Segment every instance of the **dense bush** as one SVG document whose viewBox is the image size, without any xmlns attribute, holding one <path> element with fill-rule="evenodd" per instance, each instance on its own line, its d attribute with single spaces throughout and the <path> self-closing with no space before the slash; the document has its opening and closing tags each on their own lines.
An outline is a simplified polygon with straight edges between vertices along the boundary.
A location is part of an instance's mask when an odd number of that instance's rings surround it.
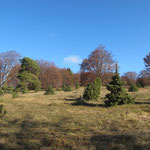
<svg viewBox="0 0 150 150">
<path fill-rule="evenodd" d="M 72 91 L 71 86 L 67 85 L 63 85 L 62 88 L 63 91 L 66 92 Z"/>
<path fill-rule="evenodd" d="M 62 88 L 57 88 L 56 91 L 62 91 Z"/>
<path fill-rule="evenodd" d="M 77 83 L 76 82 L 75 89 L 79 89 L 80 87 L 79 83 Z"/>
<path fill-rule="evenodd" d="M 138 87 L 136 85 L 132 84 L 131 84 L 128 90 L 130 92 L 137 92 L 138 91 Z"/>
<path fill-rule="evenodd" d="M 3 104 L 0 104 L 0 117 L 1 117 L 7 113 L 6 109 L 5 109 Z"/>
<path fill-rule="evenodd" d="M 50 95 L 54 94 L 54 91 L 52 85 L 49 85 L 45 93 L 45 95 Z"/>
<path fill-rule="evenodd" d="M 110 93 L 106 95 L 105 100 L 105 105 L 108 106 L 112 106 L 119 105 L 123 104 L 134 103 L 134 99 L 129 95 L 127 94 L 123 88 L 124 83 L 125 82 L 121 81 L 118 71 L 118 67 L 116 65 L 116 72 L 114 76 L 112 77 L 112 81 L 106 86 L 107 88 L 110 92 Z"/>
<path fill-rule="evenodd" d="M 15 91 L 19 93 L 20 91 L 21 93 L 21 90 L 18 86 L 17 88 L 16 86 Z"/>
<path fill-rule="evenodd" d="M 14 88 L 12 86 L 8 86 L 7 91 L 7 93 L 11 94 L 13 92 Z"/>
<path fill-rule="evenodd" d="M 94 82 L 90 84 L 88 84 L 84 91 L 83 98 L 84 99 L 88 101 L 89 100 L 97 100 L 99 97 L 100 96 L 101 82 L 100 78 L 96 78 Z"/>
<path fill-rule="evenodd" d="M 5 94 L 3 90 L 1 88 L 0 90 L 0 96 L 3 96 Z"/>
<path fill-rule="evenodd" d="M 1 89 L 3 90 L 4 94 L 8 93 L 7 92 L 8 87 L 7 84 L 4 84 Z"/>
<path fill-rule="evenodd" d="M 18 98 L 19 96 L 17 91 L 13 91 L 12 94 L 12 98 Z"/>
<path fill-rule="evenodd" d="M 27 86 L 22 86 L 21 89 L 22 94 L 24 94 L 28 93 L 29 90 L 28 90 Z"/>
</svg>

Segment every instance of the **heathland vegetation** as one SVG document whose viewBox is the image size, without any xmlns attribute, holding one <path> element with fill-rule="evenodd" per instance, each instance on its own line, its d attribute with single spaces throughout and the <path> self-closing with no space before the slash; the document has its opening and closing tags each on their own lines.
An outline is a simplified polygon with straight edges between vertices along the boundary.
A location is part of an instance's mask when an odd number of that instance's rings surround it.
<svg viewBox="0 0 150 150">
<path fill-rule="evenodd" d="M 8 150 L 11 149 L 16 150 L 20 149 L 24 150 L 51 149 L 75 149 L 103 150 L 107 149 L 111 150 L 116 149 L 127 149 L 131 150 L 133 149 L 146 150 L 150 149 L 150 135 L 149 131 L 150 127 L 150 74 L 150 54 L 146 55 L 144 59 L 145 68 L 139 74 L 130 71 L 125 73 L 121 76 L 118 71 L 118 64 L 113 58 L 112 54 L 103 46 L 99 46 L 96 50 L 92 51 L 89 55 L 80 65 L 80 71 L 74 74 L 70 68 L 58 68 L 54 63 L 43 60 L 34 60 L 27 57 L 23 57 L 15 51 L 11 51 L 0 53 L 0 136 L 0 149 Z"/>
</svg>

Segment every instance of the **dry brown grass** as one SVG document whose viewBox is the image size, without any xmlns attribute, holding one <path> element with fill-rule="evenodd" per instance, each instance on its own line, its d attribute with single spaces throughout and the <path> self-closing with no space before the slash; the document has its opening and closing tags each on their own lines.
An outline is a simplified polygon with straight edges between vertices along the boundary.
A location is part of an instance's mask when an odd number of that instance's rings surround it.
<svg viewBox="0 0 150 150">
<path fill-rule="evenodd" d="M 83 88 L 80 88 L 78 92 L 74 91 L 70 92 L 57 91 L 55 95 L 44 95 L 44 92 L 30 93 L 22 95 L 18 98 L 12 99 L 11 95 L 6 95 L 3 99 L 3 101 L 6 106 L 7 112 L 8 112 L 6 116 L 0 120 L 0 150 L 64 150 L 62 149 L 71 150 L 134 150 L 150 150 L 150 88 L 140 89 L 139 93 L 129 93 L 136 97 L 136 103 L 132 105 L 128 105 L 120 106 L 109 108 L 104 107 L 103 99 L 105 95 L 108 91 L 103 87 L 101 97 L 98 101 L 93 101 L 89 102 L 89 105 L 84 106 L 80 106 L 72 105 L 83 92 Z"/>
</svg>

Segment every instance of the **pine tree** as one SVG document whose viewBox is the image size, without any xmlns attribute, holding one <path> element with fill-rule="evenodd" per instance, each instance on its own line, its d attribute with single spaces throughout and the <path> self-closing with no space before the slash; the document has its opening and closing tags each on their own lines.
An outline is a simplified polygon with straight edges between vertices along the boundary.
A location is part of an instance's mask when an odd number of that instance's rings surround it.
<svg viewBox="0 0 150 150">
<path fill-rule="evenodd" d="M 99 77 L 97 77 L 94 82 L 94 91 L 95 99 L 99 99 L 98 98 L 100 95 L 101 85 L 101 81 Z"/>
<path fill-rule="evenodd" d="M 3 104 L 0 104 L 0 117 L 4 116 L 7 112 Z"/>
<path fill-rule="evenodd" d="M 138 91 L 138 87 L 136 85 L 132 84 L 131 84 L 128 90 L 130 92 L 137 92 Z"/>
<path fill-rule="evenodd" d="M 125 82 L 121 81 L 118 71 L 118 67 L 116 63 L 116 70 L 115 74 L 112 78 L 112 81 L 106 86 L 107 88 L 110 92 L 110 93 L 106 95 L 105 100 L 106 98 L 105 103 L 105 105 L 109 107 L 110 106 L 120 105 L 125 104 L 134 103 L 134 99 L 129 95 L 127 94 L 123 88 L 124 83 Z"/>
<path fill-rule="evenodd" d="M 65 93 L 66 92 L 72 91 L 71 86 L 63 84 L 62 89 Z"/>
<path fill-rule="evenodd" d="M 8 87 L 6 83 L 2 86 L 1 90 L 2 89 L 5 94 L 7 94 L 7 91 Z"/>
<path fill-rule="evenodd" d="M 0 117 L 4 116 L 7 112 L 5 108 L 3 103 L 2 102 L 2 97 L 0 97 Z"/>
<path fill-rule="evenodd" d="M 37 91 L 40 90 L 41 86 L 41 84 L 38 77 L 39 77 L 40 72 L 40 68 L 36 62 L 36 61 L 33 60 L 27 57 L 24 57 L 21 61 L 21 69 L 19 73 L 18 77 L 20 81 L 18 87 L 20 87 L 22 89 L 26 88 L 23 86 L 26 86 L 28 90 L 33 90 Z"/>
<path fill-rule="evenodd" d="M 80 88 L 80 86 L 78 82 L 77 82 L 75 86 L 75 88 L 76 90 Z"/>
<path fill-rule="evenodd" d="M 45 93 L 45 95 L 50 95 L 54 94 L 54 91 L 52 85 L 49 85 Z"/>
<path fill-rule="evenodd" d="M 12 98 L 18 98 L 19 96 L 17 91 L 13 91 L 12 94 Z"/>
<path fill-rule="evenodd" d="M 94 82 L 90 84 L 89 83 L 85 89 L 83 96 L 83 99 L 88 101 L 89 100 L 97 100 L 99 98 L 100 94 L 101 82 L 100 78 L 96 78 Z"/>
<path fill-rule="evenodd" d="M 1 88 L 0 90 L 0 96 L 3 96 L 5 94 L 3 90 Z"/>
</svg>

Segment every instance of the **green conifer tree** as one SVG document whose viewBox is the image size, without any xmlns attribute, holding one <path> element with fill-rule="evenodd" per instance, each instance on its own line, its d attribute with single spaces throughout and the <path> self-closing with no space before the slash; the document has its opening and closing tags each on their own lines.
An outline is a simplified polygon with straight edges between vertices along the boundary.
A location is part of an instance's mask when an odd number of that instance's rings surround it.
<svg viewBox="0 0 150 150">
<path fill-rule="evenodd" d="M 33 90 L 37 91 L 40 90 L 41 84 L 38 77 L 39 77 L 40 69 L 40 68 L 36 62 L 36 61 L 33 60 L 27 57 L 24 57 L 21 61 L 21 69 L 19 73 L 18 77 L 20 81 L 19 85 L 17 86 L 19 87 L 27 92 L 26 87 L 29 90 Z"/>
<path fill-rule="evenodd" d="M 4 116 L 7 112 L 3 104 L 0 104 L 0 117 Z"/>
<path fill-rule="evenodd" d="M 100 78 L 96 78 L 94 82 L 90 84 L 88 84 L 84 91 L 83 98 L 83 99 L 88 101 L 91 100 L 97 100 L 99 97 L 100 96 L 101 82 Z"/>
<path fill-rule="evenodd" d="M 18 98 L 19 96 L 17 91 L 15 89 L 12 93 L 12 98 Z"/>
<path fill-rule="evenodd" d="M 115 74 L 112 78 L 112 81 L 106 86 L 107 88 L 110 92 L 110 93 L 106 95 L 105 100 L 105 104 L 107 107 L 112 106 L 125 104 L 134 103 L 134 98 L 133 98 L 125 92 L 124 88 L 123 87 L 124 83 L 125 82 L 121 81 L 118 71 L 118 67 L 116 63 L 116 70 Z"/>
<path fill-rule="evenodd" d="M 75 86 L 75 88 L 76 90 L 80 88 L 80 86 L 78 82 L 77 82 Z"/>
<path fill-rule="evenodd" d="M 66 92 L 72 91 L 72 90 L 71 86 L 63 84 L 62 89 L 65 93 Z"/>
<path fill-rule="evenodd" d="M 54 91 L 52 85 L 49 85 L 45 93 L 45 95 L 50 95 L 54 94 Z"/>
<path fill-rule="evenodd" d="M 137 92 L 138 91 L 138 87 L 136 85 L 132 84 L 131 84 L 128 90 L 130 92 Z"/>
</svg>

